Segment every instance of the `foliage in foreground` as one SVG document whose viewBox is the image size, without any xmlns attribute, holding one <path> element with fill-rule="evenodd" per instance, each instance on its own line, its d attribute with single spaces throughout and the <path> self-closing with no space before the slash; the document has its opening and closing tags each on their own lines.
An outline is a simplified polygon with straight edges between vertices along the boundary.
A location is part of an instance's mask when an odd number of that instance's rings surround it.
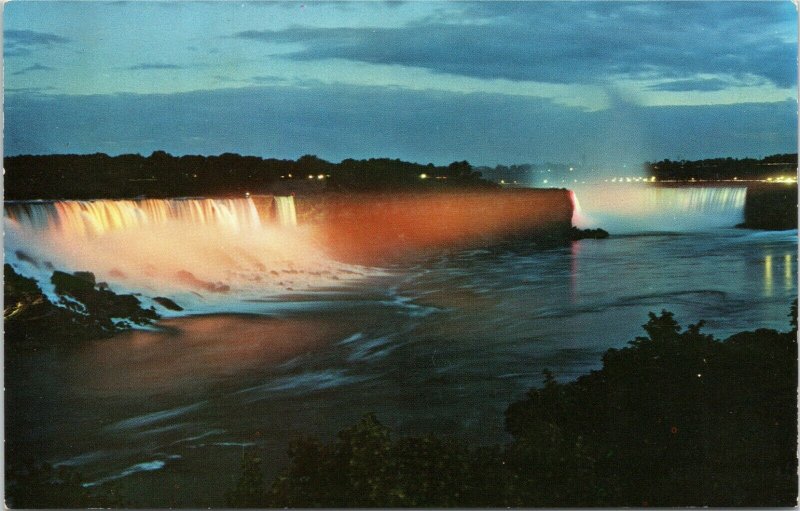
<svg viewBox="0 0 800 511">
<path fill-rule="evenodd" d="M 290 447 L 290 464 L 268 488 L 264 487 L 260 466 L 251 455 L 244 460 L 244 470 L 236 489 L 227 495 L 231 507 L 325 507 L 620 506 L 794 506 L 797 498 L 796 417 L 797 348 L 796 308 L 792 306 L 792 332 L 784 333 L 764 329 L 737 334 L 722 342 L 701 332 L 702 322 L 682 330 L 669 312 L 650 314 L 645 337 L 638 337 L 626 348 L 605 353 L 602 368 L 571 383 L 560 384 L 546 371 L 544 387 L 530 390 L 524 399 L 510 405 L 506 412 L 507 429 L 514 439 L 504 447 L 474 448 L 456 440 L 429 436 L 394 439 L 374 415 L 366 415 L 359 423 L 340 432 L 334 442 L 326 444 L 311 438 L 298 439 Z"/>
<path fill-rule="evenodd" d="M 113 483 L 104 485 L 102 489 L 96 488 L 91 490 L 84 486 L 82 476 L 77 472 L 67 467 L 54 467 L 46 463 L 38 464 L 27 461 L 22 464 L 6 467 L 6 505 L 11 508 L 22 509 L 39 508 L 54 509 L 77 508 L 118 508 L 126 506 L 126 499 L 120 492 L 118 484 Z"/>
</svg>

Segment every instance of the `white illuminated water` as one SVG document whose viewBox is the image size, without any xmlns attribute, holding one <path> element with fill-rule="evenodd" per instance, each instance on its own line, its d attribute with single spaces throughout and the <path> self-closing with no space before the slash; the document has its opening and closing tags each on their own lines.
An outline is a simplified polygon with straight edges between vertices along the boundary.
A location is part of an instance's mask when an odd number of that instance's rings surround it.
<svg viewBox="0 0 800 511">
<path fill-rule="evenodd" d="M 298 227 L 293 197 L 254 197 L 234 199 L 173 199 L 71 201 L 6 203 L 4 219 L 6 261 L 23 274 L 36 278 L 45 290 L 50 290 L 49 278 L 54 268 L 64 271 L 93 271 L 99 281 L 108 282 L 115 291 L 140 293 L 146 296 L 169 295 L 186 309 L 193 311 L 243 311 L 242 301 L 297 290 L 334 286 L 342 281 L 363 275 L 367 269 L 332 261 L 315 239 L 311 227 Z"/>
<path fill-rule="evenodd" d="M 576 192 L 581 210 L 575 214 L 576 224 L 580 227 L 601 227 L 613 233 L 620 234 L 642 232 L 676 232 L 701 231 L 716 228 L 732 227 L 744 221 L 745 187 L 692 186 L 682 187 L 667 187 L 642 184 L 616 184 L 578 188 Z"/>
</svg>

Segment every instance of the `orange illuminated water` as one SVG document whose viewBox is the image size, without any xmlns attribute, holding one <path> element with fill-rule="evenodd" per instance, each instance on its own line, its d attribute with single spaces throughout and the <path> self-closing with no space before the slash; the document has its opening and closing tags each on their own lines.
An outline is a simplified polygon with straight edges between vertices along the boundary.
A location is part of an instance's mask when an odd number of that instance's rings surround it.
<svg viewBox="0 0 800 511">
<path fill-rule="evenodd" d="M 181 298 L 180 305 L 197 310 L 242 312 L 241 306 L 220 309 L 220 303 L 232 303 L 222 295 L 246 300 L 292 291 L 332 286 L 365 273 L 366 269 L 346 263 L 383 264 L 388 260 L 432 250 L 489 244 L 511 234 L 528 235 L 540 229 L 569 229 L 573 205 L 566 190 L 537 190 L 497 191 L 491 190 L 441 194 L 342 195 L 308 199 L 308 210 L 322 205 L 320 218 L 298 225 L 294 197 L 253 197 L 229 199 L 181 199 L 107 200 L 5 203 L 6 259 L 25 275 L 35 275 L 47 291 L 50 273 L 55 269 L 66 271 L 92 271 L 97 279 L 146 296 L 166 295 Z"/>
</svg>

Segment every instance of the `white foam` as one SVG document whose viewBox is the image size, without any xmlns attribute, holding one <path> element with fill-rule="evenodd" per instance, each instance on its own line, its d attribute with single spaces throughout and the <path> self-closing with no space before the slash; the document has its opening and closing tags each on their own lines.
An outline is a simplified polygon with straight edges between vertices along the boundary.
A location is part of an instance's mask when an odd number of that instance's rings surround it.
<svg viewBox="0 0 800 511">
<path fill-rule="evenodd" d="M 55 468 L 63 466 L 73 467 L 77 466 L 81 466 L 97 460 L 110 457 L 113 453 L 103 450 L 98 450 L 77 455 L 68 459 L 56 462 L 51 465 Z"/>
<path fill-rule="evenodd" d="M 396 346 L 385 348 L 384 347 L 391 342 L 393 336 L 384 336 L 375 338 L 359 344 L 355 346 L 353 351 L 347 360 L 351 362 L 362 361 L 368 361 L 381 358 L 391 352 Z"/>
<path fill-rule="evenodd" d="M 133 429 L 159 422 L 185 414 L 200 409 L 206 401 L 201 402 L 185 406 L 151 413 L 123 420 L 112 425 L 110 429 Z"/>
<path fill-rule="evenodd" d="M 222 434 L 227 431 L 223 429 L 214 429 L 209 431 L 193 436 L 178 440 L 169 445 L 173 445 L 175 444 L 191 442 L 205 438 Z"/>
<path fill-rule="evenodd" d="M 83 483 L 82 487 L 93 487 L 115 480 L 123 478 L 138 472 L 153 471 L 162 469 L 167 464 L 162 460 L 153 460 L 150 461 L 139 463 L 129 467 L 116 474 L 91 482 Z M 171 455 L 169 459 L 177 459 L 181 457 L 178 455 Z"/>
<path fill-rule="evenodd" d="M 340 369 L 331 369 L 327 370 L 307 372 L 296 375 L 281 377 L 267 383 L 239 390 L 235 394 L 252 394 L 248 401 L 255 401 L 267 398 L 271 394 L 278 392 L 292 391 L 296 393 L 307 393 L 357 383 L 368 379 L 368 377 L 347 375 L 345 371 Z"/>
</svg>

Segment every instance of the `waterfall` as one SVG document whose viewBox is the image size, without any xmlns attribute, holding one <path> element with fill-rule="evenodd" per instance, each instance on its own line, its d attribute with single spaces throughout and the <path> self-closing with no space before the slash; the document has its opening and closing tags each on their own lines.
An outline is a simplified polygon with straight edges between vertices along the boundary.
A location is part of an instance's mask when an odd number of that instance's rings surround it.
<svg viewBox="0 0 800 511">
<path fill-rule="evenodd" d="M 577 195 L 574 191 L 570 190 L 570 199 L 572 204 L 573 210 L 572 221 L 572 225 L 579 227 L 583 227 L 586 226 L 587 222 L 584 216 L 583 210 L 579 201 Z"/>
<path fill-rule="evenodd" d="M 747 189 L 743 187 L 724 187 L 702 186 L 666 187 L 643 185 L 615 185 L 580 188 L 575 195 L 581 199 L 581 208 L 575 219 L 578 227 L 601 227 L 615 233 L 626 233 L 656 231 L 699 231 L 716 228 L 733 227 L 744 221 L 744 206 Z"/>
<path fill-rule="evenodd" d="M 55 229 L 75 235 L 88 237 L 101 235 L 110 231 L 162 225 L 172 222 L 184 222 L 205 226 L 217 226 L 232 232 L 257 229 L 263 224 L 253 198 L 241 199 L 172 199 L 69 201 L 41 202 L 13 202 L 4 204 L 5 216 L 26 227 L 39 230 Z"/>
<path fill-rule="evenodd" d="M 279 224 L 283 226 L 297 226 L 297 221 L 294 197 L 292 196 L 275 196 L 274 201 L 276 216 Z"/>
<path fill-rule="evenodd" d="M 98 281 L 105 281 L 122 291 L 142 293 L 147 296 L 169 295 L 185 308 L 195 301 L 226 299 L 250 300 L 287 292 L 336 285 L 360 274 L 353 267 L 331 260 L 310 226 L 297 226 L 294 197 L 255 196 L 235 199 L 168 199 L 4 202 L 5 260 L 24 275 L 36 278 L 44 289 L 51 287 L 49 280 L 53 270 L 94 272 Z"/>
</svg>

